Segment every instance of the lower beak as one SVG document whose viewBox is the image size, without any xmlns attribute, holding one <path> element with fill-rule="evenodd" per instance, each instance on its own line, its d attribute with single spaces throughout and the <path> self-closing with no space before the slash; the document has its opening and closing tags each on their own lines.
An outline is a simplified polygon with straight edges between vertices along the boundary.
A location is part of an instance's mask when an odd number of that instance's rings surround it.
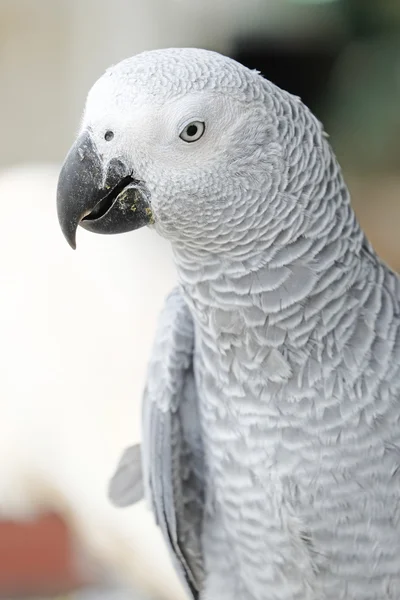
<svg viewBox="0 0 400 600">
<path fill-rule="evenodd" d="M 112 159 L 108 164 L 106 173 L 105 168 L 88 132 L 84 132 L 78 138 L 70 150 L 62 167 L 59 178 L 57 192 L 57 207 L 59 223 L 66 239 L 72 248 L 76 248 L 76 232 L 78 225 L 95 233 L 109 234 L 124 233 L 144 226 L 153 223 L 152 213 L 148 200 L 148 194 L 143 184 L 136 180 L 123 161 L 118 159 Z"/>
</svg>

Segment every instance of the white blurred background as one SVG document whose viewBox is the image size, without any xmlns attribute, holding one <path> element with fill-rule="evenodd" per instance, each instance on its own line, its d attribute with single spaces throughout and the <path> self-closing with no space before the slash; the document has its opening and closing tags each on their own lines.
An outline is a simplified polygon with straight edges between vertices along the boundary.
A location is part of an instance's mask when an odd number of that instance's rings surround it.
<svg viewBox="0 0 400 600">
<path fill-rule="evenodd" d="M 373 3 L 357 0 L 0 0 L 0 341 L 0 520 L 22 520 L 50 510 L 60 514 L 84 558 L 82 564 L 98 582 L 124 586 L 124 593 L 133 598 L 139 593 L 161 599 L 184 598 L 153 520 L 143 505 L 120 511 L 110 506 L 106 494 L 108 480 L 124 447 L 140 438 L 140 397 L 156 319 L 164 296 L 175 281 L 168 248 L 148 231 L 114 237 L 95 236 L 79 231 L 77 252 L 73 253 L 62 238 L 55 213 L 55 191 L 59 166 L 75 136 L 88 89 L 108 66 L 142 50 L 173 46 L 196 46 L 217 50 L 259 70 L 277 84 L 300 96 L 325 124 L 353 192 L 353 202 L 360 219 L 380 254 L 396 268 L 400 268 L 400 176 L 400 35 L 400 4 L 389 0 Z"/>
</svg>

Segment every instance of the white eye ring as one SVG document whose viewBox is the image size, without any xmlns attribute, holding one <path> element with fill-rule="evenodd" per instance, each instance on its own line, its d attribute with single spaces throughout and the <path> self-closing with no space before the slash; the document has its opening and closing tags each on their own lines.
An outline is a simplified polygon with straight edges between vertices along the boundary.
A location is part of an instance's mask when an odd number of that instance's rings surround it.
<svg viewBox="0 0 400 600">
<path fill-rule="evenodd" d="M 190 143 L 197 141 L 201 138 L 204 133 L 205 129 L 205 123 L 201 121 L 193 121 L 186 125 L 180 134 L 180 138 L 184 141 Z"/>
</svg>

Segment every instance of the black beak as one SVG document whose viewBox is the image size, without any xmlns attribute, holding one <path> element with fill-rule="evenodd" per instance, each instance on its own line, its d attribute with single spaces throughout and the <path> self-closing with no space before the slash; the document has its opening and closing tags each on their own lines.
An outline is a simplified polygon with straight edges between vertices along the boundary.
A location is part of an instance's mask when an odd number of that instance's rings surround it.
<svg viewBox="0 0 400 600">
<path fill-rule="evenodd" d="M 123 233 L 153 223 L 153 216 L 148 200 L 148 194 L 143 184 L 137 180 L 122 161 L 118 159 L 112 159 L 108 165 L 106 176 L 104 176 L 104 166 L 88 132 L 84 132 L 76 141 L 70 150 L 62 167 L 59 178 L 57 192 L 57 207 L 59 223 L 66 239 L 72 248 L 76 247 L 76 232 L 78 225 L 95 233 L 110 234 Z"/>
</svg>

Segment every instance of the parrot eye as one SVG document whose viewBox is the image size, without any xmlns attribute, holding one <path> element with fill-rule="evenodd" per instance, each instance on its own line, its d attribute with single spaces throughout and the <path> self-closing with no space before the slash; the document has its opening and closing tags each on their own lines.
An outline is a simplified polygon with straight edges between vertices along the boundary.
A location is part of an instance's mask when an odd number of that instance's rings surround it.
<svg viewBox="0 0 400 600">
<path fill-rule="evenodd" d="M 114 135 L 113 131 L 109 130 L 105 133 L 104 137 L 106 141 L 111 141 L 113 139 Z"/>
<path fill-rule="evenodd" d="M 205 123 L 201 121 L 194 121 L 185 126 L 185 127 L 180 134 L 180 138 L 184 141 L 189 143 L 194 142 L 200 139 L 204 133 L 205 129 Z"/>
</svg>

